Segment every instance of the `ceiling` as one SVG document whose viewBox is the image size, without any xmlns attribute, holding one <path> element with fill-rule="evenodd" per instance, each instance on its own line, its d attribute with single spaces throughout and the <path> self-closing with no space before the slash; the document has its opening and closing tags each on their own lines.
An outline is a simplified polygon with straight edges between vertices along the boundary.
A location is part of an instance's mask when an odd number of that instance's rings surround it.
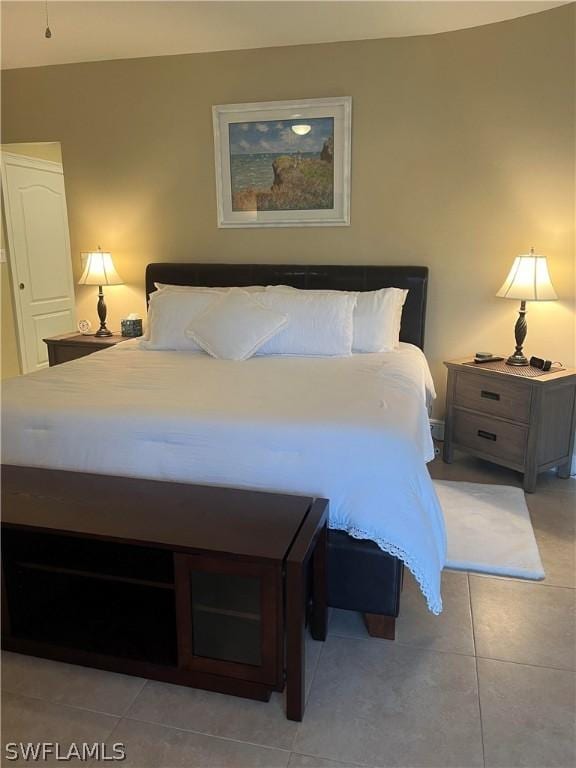
<svg viewBox="0 0 576 768">
<path fill-rule="evenodd" d="M 2 41 L 1 61 L 3 69 L 91 61 L 292 45 L 301 44 L 431 34 L 492 23 L 549 9 L 565 3 L 513 0 L 455 0 L 337 1 L 291 1 L 274 0 L 222 2 L 211 0 L 200 2 L 161 0 L 47 0 L 52 39 L 45 39 L 45 2 L 3 0 L 1 5 Z"/>
</svg>

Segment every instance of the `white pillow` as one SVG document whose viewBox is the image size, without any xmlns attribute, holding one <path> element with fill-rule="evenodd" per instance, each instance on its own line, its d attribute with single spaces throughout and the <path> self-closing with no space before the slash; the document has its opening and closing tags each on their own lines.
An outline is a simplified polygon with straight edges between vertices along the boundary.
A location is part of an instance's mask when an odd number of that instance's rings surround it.
<svg viewBox="0 0 576 768">
<path fill-rule="evenodd" d="M 300 292 L 318 296 L 325 295 L 348 295 L 356 297 L 356 305 L 354 311 L 354 324 L 352 349 L 356 352 L 382 352 L 391 351 L 398 349 L 402 310 L 408 291 L 393 287 L 380 289 L 375 291 L 357 292 L 352 292 L 333 290 L 315 290 L 305 291 L 288 286 L 272 286 L 266 289 L 291 292 Z"/>
<path fill-rule="evenodd" d="M 395 349 L 399 349 L 400 339 L 400 335 L 401 325 L 403 310 L 408 294 L 408 289 L 393 289 L 400 292 L 400 296 L 398 298 L 398 304 L 396 309 L 395 326 L 394 335 Z"/>
<path fill-rule="evenodd" d="M 258 295 L 258 301 L 267 307 L 288 316 L 289 323 L 259 350 L 259 354 L 269 354 L 311 356 L 347 356 L 351 354 L 353 334 L 353 315 L 356 297 L 346 293 L 316 294 L 306 291 L 277 289 L 273 287 L 267 287 L 266 292 Z"/>
<path fill-rule="evenodd" d="M 186 335 L 191 338 L 213 357 L 232 360 L 245 360 L 250 357 L 266 342 L 281 330 L 288 322 L 287 315 L 265 307 L 250 296 L 248 292 L 238 288 L 234 288 L 220 297 L 192 320 L 186 331 Z"/>
<path fill-rule="evenodd" d="M 385 288 L 375 291 L 359 292 L 354 318 L 354 338 L 353 347 L 355 351 L 364 352 L 383 352 L 392 351 L 398 348 L 402 309 L 408 291 L 396 288 Z"/>
<path fill-rule="evenodd" d="M 146 337 L 140 342 L 140 347 L 149 350 L 169 350 L 202 351 L 193 339 L 187 337 L 185 331 L 192 320 L 212 303 L 218 300 L 219 295 L 211 291 L 158 291 L 151 294 L 150 299 L 148 317 L 148 324 Z"/>
<path fill-rule="evenodd" d="M 200 292 L 203 293 L 209 292 L 218 295 L 226 293 L 231 289 L 228 287 L 213 287 L 167 284 L 156 282 L 154 284 L 156 290 L 150 294 L 150 302 L 154 295 L 160 292 L 166 292 L 170 291 L 194 293 Z M 250 293 L 256 293 L 265 291 L 265 286 L 249 286 L 242 289 Z M 150 338 L 150 320 L 148 317 L 148 323 L 142 340 L 147 342 Z M 144 344 L 142 347 L 147 348 Z"/>
</svg>

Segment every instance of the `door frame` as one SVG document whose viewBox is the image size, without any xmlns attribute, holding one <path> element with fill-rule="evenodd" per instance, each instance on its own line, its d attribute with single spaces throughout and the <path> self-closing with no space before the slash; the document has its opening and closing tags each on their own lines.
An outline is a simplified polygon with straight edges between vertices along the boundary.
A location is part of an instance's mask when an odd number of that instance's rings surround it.
<svg viewBox="0 0 576 768">
<path fill-rule="evenodd" d="M 10 207 L 7 203 L 7 195 L 8 183 L 6 165 L 16 166 L 55 173 L 64 177 L 62 163 L 4 151 L 0 150 L 0 171 L 2 202 L 6 240 L 7 259 L 11 280 L 14 310 L 16 315 L 15 319 L 20 367 L 22 374 L 30 372 L 27 357 L 24 316 L 21 300 L 21 293 L 18 283 L 22 282 L 17 273 L 15 259 L 13 222 Z M 67 202 L 66 197 L 66 230 L 65 235 L 68 252 L 71 256 L 70 236 L 68 219 Z M 73 296 L 73 301 L 75 305 L 74 280 L 72 280 Z"/>
<path fill-rule="evenodd" d="M 18 375 L 22 375 L 24 371 L 23 358 L 20 339 L 18 312 L 17 301 L 14 295 L 14 284 L 13 271 L 10 256 L 10 249 L 8 237 L 7 212 L 4 197 L 4 186 L 3 182 L 0 186 L 0 226 L 2 228 L 4 239 L 4 258 L 3 262 L 6 267 L 6 274 L 11 301 L 11 309 L 16 342 L 16 349 L 18 365 Z"/>
</svg>

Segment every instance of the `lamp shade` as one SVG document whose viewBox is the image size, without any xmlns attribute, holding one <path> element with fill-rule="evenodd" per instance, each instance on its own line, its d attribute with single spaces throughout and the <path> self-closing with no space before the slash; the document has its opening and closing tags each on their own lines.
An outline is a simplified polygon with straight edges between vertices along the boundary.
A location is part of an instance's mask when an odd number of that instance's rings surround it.
<svg viewBox="0 0 576 768">
<path fill-rule="evenodd" d="M 550 279 L 546 257 L 534 254 L 533 249 L 530 254 L 517 256 L 505 281 L 495 296 L 523 301 L 545 301 L 554 300 L 558 298 Z"/>
<path fill-rule="evenodd" d="M 89 252 L 85 254 L 87 258 L 84 271 L 78 283 L 88 285 L 118 285 L 124 282 L 118 274 L 114 266 L 110 253 L 99 250 L 95 252 Z"/>
</svg>

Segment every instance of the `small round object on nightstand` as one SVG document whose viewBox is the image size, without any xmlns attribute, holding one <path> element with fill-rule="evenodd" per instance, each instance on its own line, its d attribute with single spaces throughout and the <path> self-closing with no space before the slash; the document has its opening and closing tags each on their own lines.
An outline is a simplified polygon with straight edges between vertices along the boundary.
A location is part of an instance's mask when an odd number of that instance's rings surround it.
<svg viewBox="0 0 576 768">
<path fill-rule="evenodd" d="M 92 328 L 92 325 L 90 321 L 86 319 L 80 319 L 77 324 L 77 328 L 80 333 L 84 335 L 89 335 Z"/>
</svg>

